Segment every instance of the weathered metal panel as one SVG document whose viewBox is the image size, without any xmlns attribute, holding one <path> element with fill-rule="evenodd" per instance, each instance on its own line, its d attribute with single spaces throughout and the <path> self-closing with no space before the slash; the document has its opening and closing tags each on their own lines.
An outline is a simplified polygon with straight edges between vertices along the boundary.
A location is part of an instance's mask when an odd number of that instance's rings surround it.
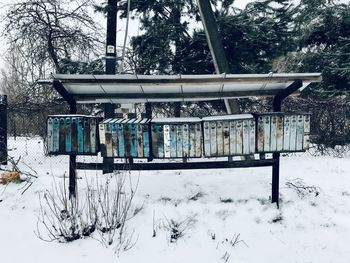
<svg viewBox="0 0 350 263">
<path fill-rule="evenodd" d="M 202 134 L 201 125 L 200 123 L 196 123 L 195 126 L 195 157 L 201 157 L 202 153 Z"/>
<path fill-rule="evenodd" d="M 211 156 L 210 155 L 210 145 L 211 141 L 210 134 L 210 126 L 209 122 L 205 121 L 204 123 L 203 121 L 204 132 L 203 130 L 204 136 L 204 155 L 207 157 Z"/>
<path fill-rule="evenodd" d="M 170 125 L 170 157 L 174 157 L 172 158 L 178 157 L 177 154 L 177 128 L 175 124 L 171 124 L 173 125 Z"/>
<path fill-rule="evenodd" d="M 303 146 L 304 150 L 308 150 L 309 149 L 309 145 L 310 141 L 309 142 L 310 130 L 310 114 L 309 116 L 308 114 L 304 116 L 304 139 Z"/>
<path fill-rule="evenodd" d="M 271 150 L 271 120 L 270 116 L 265 116 L 263 117 L 264 121 L 263 131 L 264 133 L 264 152 L 270 152 Z"/>
<path fill-rule="evenodd" d="M 297 130 L 296 132 L 297 126 L 297 117 L 296 115 L 292 115 L 291 117 L 290 132 L 290 146 L 289 150 L 291 151 L 295 151 L 296 149 L 296 142 Z"/>
<path fill-rule="evenodd" d="M 144 124 L 142 124 L 140 120 L 138 120 L 137 127 L 137 156 L 140 157 L 144 157 L 144 143 L 143 130 Z"/>
<path fill-rule="evenodd" d="M 59 150 L 59 120 L 58 118 L 54 118 L 53 121 L 53 152 L 58 152 Z"/>
<path fill-rule="evenodd" d="M 256 150 L 256 139 L 255 141 L 256 135 L 255 121 L 254 119 L 250 119 L 249 122 L 249 153 L 254 154 Z"/>
<path fill-rule="evenodd" d="M 122 126 L 124 126 L 124 143 L 125 153 L 125 157 L 130 157 L 131 155 L 131 127 L 129 123 L 126 123 Z"/>
<path fill-rule="evenodd" d="M 131 119 L 133 120 L 130 120 L 130 134 L 131 152 L 131 157 L 136 157 L 138 156 L 137 141 L 137 126 L 135 122 L 135 119 Z"/>
<path fill-rule="evenodd" d="M 158 152 L 158 157 L 160 158 L 164 158 L 164 130 L 163 125 L 159 125 L 161 124 L 157 125 L 157 136 Z"/>
<path fill-rule="evenodd" d="M 94 118 L 90 118 L 90 133 L 91 149 L 91 153 L 96 153 L 97 151 L 97 136 L 96 132 L 97 130 L 97 126 L 96 119 Z"/>
<path fill-rule="evenodd" d="M 264 152 L 264 121 L 263 116 L 259 116 L 257 122 L 257 148 L 258 152 Z"/>
<path fill-rule="evenodd" d="M 111 120 L 109 122 L 105 123 L 105 136 L 106 152 L 106 156 L 109 157 L 113 157 L 113 153 L 112 136 L 112 126 L 110 122 Z"/>
<path fill-rule="evenodd" d="M 151 127 L 152 131 L 151 136 L 152 134 L 152 152 L 153 156 L 157 158 L 159 157 L 158 148 L 158 143 L 157 128 L 157 124 L 152 124 Z"/>
<path fill-rule="evenodd" d="M 194 157 L 195 155 L 196 138 L 194 137 L 196 136 L 195 129 L 195 124 L 191 123 L 190 125 L 189 123 L 189 157 Z"/>
<path fill-rule="evenodd" d="M 297 127 L 296 144 L 296 149 L 297 151 L 301 151 L 303 150 L 304 132 L 304 116 L 302 115 L 297 115 Z"/>
<path fill-rule="evenodd" d="M 73 117 L 71 123 L 71 124 L 72 144 L 72 152 L 77 152 L 78 150 L 78 119 L 75 117 Z M 104 145 L 104 136 L 103 137 L 103 147 Z M 104 131 L 103 134 L 104 135 Z"/>
<path fill-rule="evenodd" d="M 118 125 L 117 120 L 115 120 L 111 123 L 112 129 L 112 153 L 113 157 L 119 157 L 119 153 L 118 136 Z"/>
<path fill-rule="evenodd" d="M 249 126 L 249 120 L 243 120 L 243 153 L 244 155 L 248 155 L 250 152 L 249 137 L 250 139 Z"/>
<path fill-rule="evenodd" d="M 125 148 L 124 131 L 124 125 L 120 122 L 123 122 L 122 121 L 118 122 L 118 151 L 119 157 L 125 158 Z"/>
<path fill-rule="evenodd" d="M 143 134 L 144 150 L 144 157 L 150 157 L 150 146 L 149 135 L 150 137 L 149 132 L 149 125 L 150 125 L 147 121 L 147 123 L 143 125 Z"/>
<path fill-rule="evenodd" d="M 71 119 L 72 118 L 69 117 L 65 118 L 65 150 L 68 154 L 69 153 L 72 151 L 72 143 L 71 126 Z"/>
<path fill-rule="evenodd" d="M 177 157 L 183 157 L 183 125 L 179 124 L 177 125 L 176 126 L 177 148 L 175 149 L 177 149 L 176 153 Z"/>
<path fill-rule="evenodd" d="M 277 129 L 276 136 L 277 134 L 276 145 L 277 151 L 282 151 L 283 149 L 283 117 L 282 115 L 278 115 L 277 118 Z"/>
<path fill-rule="evenodd" d="M 276 115 L 272 115 L 271 118 L 271 132 L 270 139 L 271 143 L 270 148 L 271 152 L 276 152 L 277 150 L 277 117 Z"/>
<path fill-rule="evenodd" d="M 216 156 L 218 155 L 217 144 L 217 126 L 215 122 L 213 121 L 211 122 L 210 123 L 210 136 L 211 142 L 210 146 L 211 150 L 211 156 Z"/>
<path fill-rule="evenodd" d="M 230 155 L 236 155 L 237 153 L 236 145 L 237 140 L 236 139 L 237 135 L 236 128 L 236 121 L 231 120 L 230 123 Z"/>
<path fill-rule="evenodd" d="M 90 131 L 90 129 L 89 119 L 84 117 L 83 121 L 83 126 L 84 144 L 84 152 L 86 153 L 90 153 L 91 151 Z"/>
<path fill-rule="evenodd" d="M 190 125 L 186 124 L 181 125 L 183 126 L 183 157 L 186 158 L 190 156 L 190 152 L 189 145 L 190 147 L 189 136 L 189 126 Z"/>
<path fill-rule="evenodd" d="M 47 141 L 48 147 L 48 152 L 50 153 L 54 151 L 53 148 L 54 150 L 53 143 L 53 118 L 49 117 L 51 118 L 48 118 L 47 133 L 48 134 L 47 137 L 48 143 Z"/>
<path fill-rule="evenodd" d="M 65 122 L 64 118 L 59 118 L 59 152 L 64 152 L 65 150 Z"/>
<path fill-rule="evenodd" d="M 81 117 L 76 118 L 78 119 L 78 153 L 83 153 L 84 151 L 84 140 L 83 125 L 83 121 Z"/>
<path fill-rule="evenodd" d="M 238 120 L 237 122 L 236 120 L 236 152 L 238 155 L 242 155 L 243 153 L 243 122 L 242 120 Z"/>
<path fill-rule="evenodd" d="M 230 130 L 229 123 L 228 121 L 224 121 L 223 124 L 223 145 L 224 155 L 230 155 Z"/>
<path fill-rule="evenodd" d="M 217 133 L 217 152 L 218 156 L 222 156 L 224 155 L 223 138 L 223 125 L 222 121 L 217 121 L 217 129 L 216 127 Z"/>
<path fill-rule="evenodd" d="M 163 127 L 164 131 L 164 157 L 166 158 L 170 158 L 171 154 L 170 149 L 170 126 L 167 124 L 166 123 Z"/>
<path fill-rule="evenodd" d="M 289 151 L 290 149 L 290 135 L 291 117 L 287 115 L 284 118 L 284 128 L 283 145 L 283 150 L 285 151 Z"/>
</svg>

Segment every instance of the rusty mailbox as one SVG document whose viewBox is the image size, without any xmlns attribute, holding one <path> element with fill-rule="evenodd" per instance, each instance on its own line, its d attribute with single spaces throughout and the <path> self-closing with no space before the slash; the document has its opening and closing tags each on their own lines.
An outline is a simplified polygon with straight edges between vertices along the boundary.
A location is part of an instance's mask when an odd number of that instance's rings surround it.
<svg viewBox="0 0 350 263">
<path fill-rule="evenodd" d="M 276 152 L 298 152 L 307 150 L 309 146 L 310 124 L 310 114 L 306 113 L 291 113 L 274 112 L 270 113 L 266 113 L 256 114 L 257 124 L 257 152 L 261 153 Z"/>
<path fill-rule="evenodd" d="M 201 120 L 198 118 L 160 118 L 158 119 L 152 119 L 151 130 L 151 140 L 153 157 L 158 158 L 198 158 L 202 156 L 202 135 Z"/>
<path fill-rule="evenodd" d="M 203 118 L 204 142 L 204 153 L 205 157 L 235 156 L 248 155 L 255 152 L 255 120 L 252 114 L 236 114 L 238 115 L 212 116 Z"/>
<path fill-rule="evenodd" d="M 99 124 L 100 141 L 101 149 L 101 154 L 103 157 L 138 158 L 147 158 L 150 156 L 149 145 L 149 119 L 107 119 Z"/>
<path fill-rule="evenodd" d="M 82 115 L 49 115 L 47 121 L 47 145 L 49 154 L 76 155 L 80 154 L 89 155 L 96 155 L 99 149 L 97 135 L 97 124 L 99 120 L 98 117 Z"/>
</svg>

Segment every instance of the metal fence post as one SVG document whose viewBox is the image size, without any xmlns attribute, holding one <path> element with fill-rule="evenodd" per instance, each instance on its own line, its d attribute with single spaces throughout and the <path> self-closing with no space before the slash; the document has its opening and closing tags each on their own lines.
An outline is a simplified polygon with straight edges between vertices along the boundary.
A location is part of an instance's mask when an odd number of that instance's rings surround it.
<svg viewBox="0 0 350 263">
<path fill-rule="evenodd" d="M 1 95 L 0 93 L 0 164 L 2 164 L 6 165 L 8 157 L 7 152 L 7 96 L 5 95 Z"/>
</svg>

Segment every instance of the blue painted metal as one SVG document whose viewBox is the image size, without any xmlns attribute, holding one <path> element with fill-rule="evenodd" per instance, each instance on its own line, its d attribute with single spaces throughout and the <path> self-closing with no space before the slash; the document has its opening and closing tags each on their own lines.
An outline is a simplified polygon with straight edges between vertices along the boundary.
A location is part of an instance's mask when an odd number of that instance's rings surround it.
<svg viewBox="0 0 350 263">
<path fill-rule="evenodd" d="M 130 129 L 130 147 L 131 145 L 130 156 L 132 157 L 136 157 L 138 156 L 137 139 L 137 124 L 134 122 L 137 120 L 133 119 L 131 120 L 130 121 L 130 125 L 129 123 Z"/>
<path fill-rule="evenodd" d="M 90 132 L 90 127 L 89 120 L 86 116 L 84 119 L 83 117 L 83 131 L 84 141 L 84 145 L 83 150 L 84 148 L 84 153 L 90 153 L 91 149 Z"/>
<path fill-rule="evenodd" d="M 84 151 L 84 137 L 83 128 L 84 130 L 83 125 L 83 119 L 80 117 L 78 117 L 78 130 L 77 128 L 78 132 L 78 153 L 83 153 Z"/>
<path fill-rule="evenodd" d="M 149 134 L 149 124 L 148 122 L 142 125 L 144 126 L 142 126 L 143 132 L 143 140 L 144 146 L 143 144 L 144 148 L 143 148 L 144 150 L 144 157 L 150 157 L 150 151 Z"/>
<path fill-rule="evenodd" d="M 48 152 L 51 153 L 53 152 L 53 118 L 49 117 L 51 118 L 48 118 L 47 134 L 48 146 Z"/>
<path fill-rule="evenodd" d="M 76 117 L 73 117 L 71 123 L 72 142 L 72 152 L 78 152 L 78 121 Z"/>
<path fill-rule="evenodd" d="M 160 158 L 164 158 L 164 140 L 163 125 L 159 124 L 157 126 L 157 139 L 158 153 L 158 157 Z"/>
<path fill-rule="evenodd" d="M 111 123 L 112 127 L 112 153 L 113 157 L 119 157 L 119 153 L 118 140 L 118 127 L 117 120 L 115 120 Z"/>
<path fill-rule="evenodd" d="M 53 152 L 58 152 L 59 150 L 59 120 L 58 118 L 54 118 L 53 121 Z"/>
<path fill-rule="evenodd" d="M 72 134 L 71 119 L 72 118 L 68 117 L 66 118 L 65 119 L 65 124 L 66 128 L 65 137 L 66 135 L 65 144 L 65 151 L 69 153 L 72 151 Z"/>
<path fill-rule="evenodd" d="M 122 121 L 118 122 L 118 149 L 119 157 L 125 157 L 125 148 L 124 131 L 124 124 L 123 126 Z"/>
<path fill-rule="evenodd" d="M 181 158 L 182 156 L 183 158 L 183 125 L 179 124 L 178 124 L 174 126 L 176 127 L 177 146 L 177 149 L 176 156 Z"/>
<path fill-rule="evenodd" d="M 158 147 L 158 135 L 157 128 L 158 130 L 157 124 L 153 124 L 151 125 L 152 133 L 151 132 L 152 140 L 152 155 L 156 158 L 160 157 L 159 156 Z"/>
<path fill-rule="evenodd" d="M 173 125 L 170 125 L 170 157 L 174 157 L 172 158 L 178 157 L 177 154 L 177 126 L 175 124 L 171 124 Z"/>
<path fill-rule="evenodd" d="M 97 151 L 97 144 L 96 140 L 97 136 L 97 126 L 96 119 L 94 118 L 90 118 L 90 133 L 91 149 L 91 153 L 96 153 Z"/>
</svg>

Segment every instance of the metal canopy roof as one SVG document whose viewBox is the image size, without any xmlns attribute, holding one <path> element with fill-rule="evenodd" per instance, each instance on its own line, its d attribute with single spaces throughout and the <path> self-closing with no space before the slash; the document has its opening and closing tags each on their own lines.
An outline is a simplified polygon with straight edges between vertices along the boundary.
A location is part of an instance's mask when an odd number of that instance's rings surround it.
<svg viewBox="0 0 350 263">
<path fill-rule="evenodd" d="M 256 96 L 273 96 L 286 88 L 295 81 L 303 81 L 303 86 L 300 90 L 304 88 L 313 82 L 321 82 L 321 73 L 313 73 L 271 74 L 232 74 L 210 75 L 80 75 L 58 74 L 53 75 L 53 85 L 56 90 L 69 96 L 78 103 L 120 103 L 186 101 L 195 101 Z"/>
</svg>

